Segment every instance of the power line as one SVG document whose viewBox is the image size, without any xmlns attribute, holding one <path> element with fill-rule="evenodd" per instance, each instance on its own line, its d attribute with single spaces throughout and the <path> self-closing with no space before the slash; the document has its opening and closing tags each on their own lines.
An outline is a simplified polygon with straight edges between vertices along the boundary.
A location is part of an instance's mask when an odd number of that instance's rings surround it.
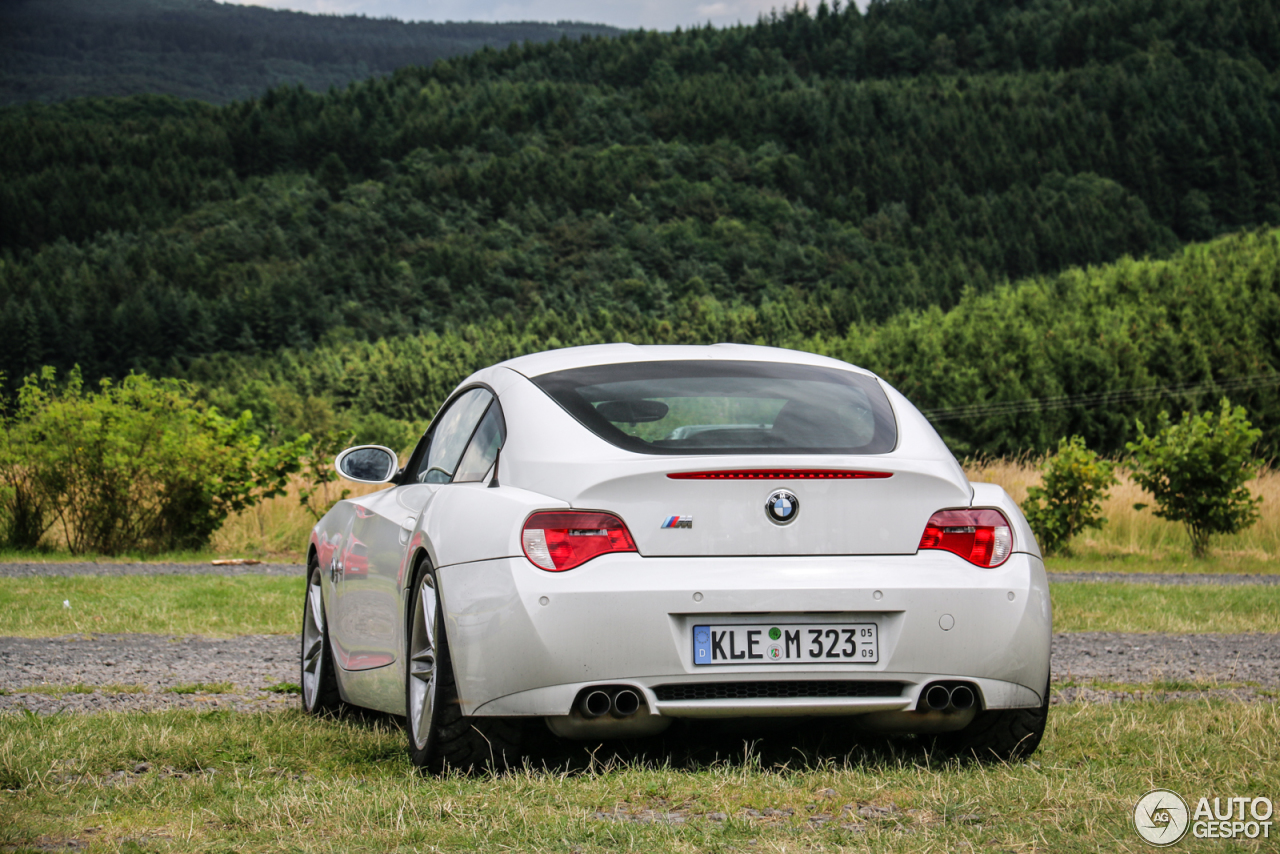
<svg viewBox="0 0 1280 854">
<path fill-rule="evenodd" d="M 1123 404 L 1167 396 L 1196 394 L 1205 392 L 1237 390 L 1280 384 L 1280 373 L 1247 377 L 1241 377 L 1201 383 L 1133 388 L 1083 394 L 1017 400 L 957 407 L 922 410 L 923 414 L 933 422 L 964 419 L 973 419 L 984 416 L 1044 411 L 1068 408 L 1090 408 L 1106 405 Z"/>
</svg>

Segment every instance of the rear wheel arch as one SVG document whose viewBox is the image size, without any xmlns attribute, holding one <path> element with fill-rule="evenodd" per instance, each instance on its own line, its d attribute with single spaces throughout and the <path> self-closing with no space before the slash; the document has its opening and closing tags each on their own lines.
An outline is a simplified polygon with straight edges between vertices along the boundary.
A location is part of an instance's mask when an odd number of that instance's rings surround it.
<svg viewBox="0 0 1280 854">
<path fill-rule="evenodd" d="M 405 622 L 405 724 L 411 762 L 422 772 L 440 772 L 449 766 L 467 772 L 489 769 L 500 772 L 519 765 L 524 759 L 527 721 L 496 718 L 473 718 L 462 715 L 455 670 L 444 619 L 444 606 L 434 565 L 423 549 L 414 556 L 414 569 L 406 601 Z M 420 748 L 416 743 L 413 695 L 413 664 L 417 642 L 414 636 L 415 609 L 419 607 L 419 592 L 427 575 L 432 578 L 436 603 L 436 623 L 431 633 L 436 672 L 431 696 L 434 712 L 429 723 L 430 734 Z"/>
<path fill-rule="evenodd" d="M 414 587 L 420 567 L 424 561 L 431 567 L 431 571 L 435 573 L 436 565 L 431 555 L 425 546 L 419 546 L 412 553 L 406 563 L 408 570 L 404 575 L 402 592 L 407 615 L 410 604 L 411 594 L 415 592 Z"/>
<path fill-rule="evenodd" d="M 406 630 L 408 626 L 408 620 L 412 616 L 413 598 L 417 591 L 418 579 L 424 564 L 432 575 L 436 575 L 435 565 L 426 549 L 420 547 L 413 554 L 408 562 L 409 571 L 405 574 L 405 584 L 403 592 L 404 614 Z M 439 594 L 437 580 L 437 596 Z"/>
</svg>

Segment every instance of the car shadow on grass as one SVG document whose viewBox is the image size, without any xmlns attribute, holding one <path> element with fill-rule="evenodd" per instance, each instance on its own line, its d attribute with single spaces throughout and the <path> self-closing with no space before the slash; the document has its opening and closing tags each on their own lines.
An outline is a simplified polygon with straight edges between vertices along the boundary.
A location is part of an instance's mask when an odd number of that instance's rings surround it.
<svg viewBox="0 0 1280 854">
<path fill-rule="evenodd" d="M 541 718 L 531 718 L 526 722 L 525 742 L 530 751 L 524 767 L 529 770 L 543 769 L 558 773 L 598 773 L 622 767 L 663 767 L 692 772 L 715 766 L 740 766 L 771 770 L 812 770 L 847 766 L 865 768 L 927 764 L 946 759 L 934 751 L 931 737 L 887 736 L 861 731 L 850 718 L 794 718 L 770 719 L 675 720 L 670 728 L 660 735 L 618 740 L 572 740 L 554 737 Z M 404 718 L 349 706 L 340 717 L 350 723 L 403 730 Z M 492 773 L 491 769 L 479 769 L 479 773 Z"/>
<path fill-rule="evenodd" d="M 647 738 L 594 743 L 559 740 L 554 744 L 562 763 L 577 771 L 619 764 L 663 765 L 681 770 L 695 771 L 718 765 L 739 765 L 769 769 L 811 770 L 841 766 L 869 767 L 929 762 L 933 740 L 908 736 L 889 737 L 866 733 L 844 718 L 789 718 L 785 719 L 731 719 L 712 721 L 677 720 L 665 733 Z"/>
</svg>

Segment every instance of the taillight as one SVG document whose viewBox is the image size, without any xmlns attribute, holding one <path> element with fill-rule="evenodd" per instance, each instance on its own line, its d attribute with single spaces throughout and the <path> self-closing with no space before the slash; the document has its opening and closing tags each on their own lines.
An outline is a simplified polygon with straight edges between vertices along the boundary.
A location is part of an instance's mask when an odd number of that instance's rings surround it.
<svg viewBox="0 0 1280 854">
<path fill-rule="evenodd" d="M 532 514 L 526 521 L 522 533 L 523 551 L 527 558 L 540 568 L 550 571 L 562 571 L 574 568 L 602 554 L 614 552 L 636 552 L 636 546 L 625 524 L 616 515 L 596 512 L 550 511 Z"/>
<path fill-rule="evenodd" d="M 1000 511 L 992 509 L 950 509 L 935 512 L 927 524 L 918 548 L 945 550 L 958 555 L 968 561 L 982 567 L 993 567 L 1002 564 L 1012 552 L 1012 535 L 1010 523 Z"/>
</svg>

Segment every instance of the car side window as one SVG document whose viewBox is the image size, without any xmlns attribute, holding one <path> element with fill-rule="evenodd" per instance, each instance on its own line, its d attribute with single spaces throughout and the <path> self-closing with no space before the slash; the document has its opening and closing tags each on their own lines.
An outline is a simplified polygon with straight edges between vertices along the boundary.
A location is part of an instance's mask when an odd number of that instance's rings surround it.
<svg viewBox="0 0 1280 854">
<path fill-rule="evenodd" d="M 482 480 L 493 464 L 506 436 L 505 423 L 500 404 L 495 400 L 488 408 L 463 456 L 454 476 L 454 482 L 476 482 Z"/>
<path fill-rule="evenodd" d="M 482 388 L 476 388 L 462 394 L 438 417 L 432 426 L 429 446 L 419 460 L 417 471 L 413 472 L 412 482 L 423 483 L 447 483 L 453 480 L 454 473 L 482 417 L 493 398 L 492 393 Z"/>
</svg>

